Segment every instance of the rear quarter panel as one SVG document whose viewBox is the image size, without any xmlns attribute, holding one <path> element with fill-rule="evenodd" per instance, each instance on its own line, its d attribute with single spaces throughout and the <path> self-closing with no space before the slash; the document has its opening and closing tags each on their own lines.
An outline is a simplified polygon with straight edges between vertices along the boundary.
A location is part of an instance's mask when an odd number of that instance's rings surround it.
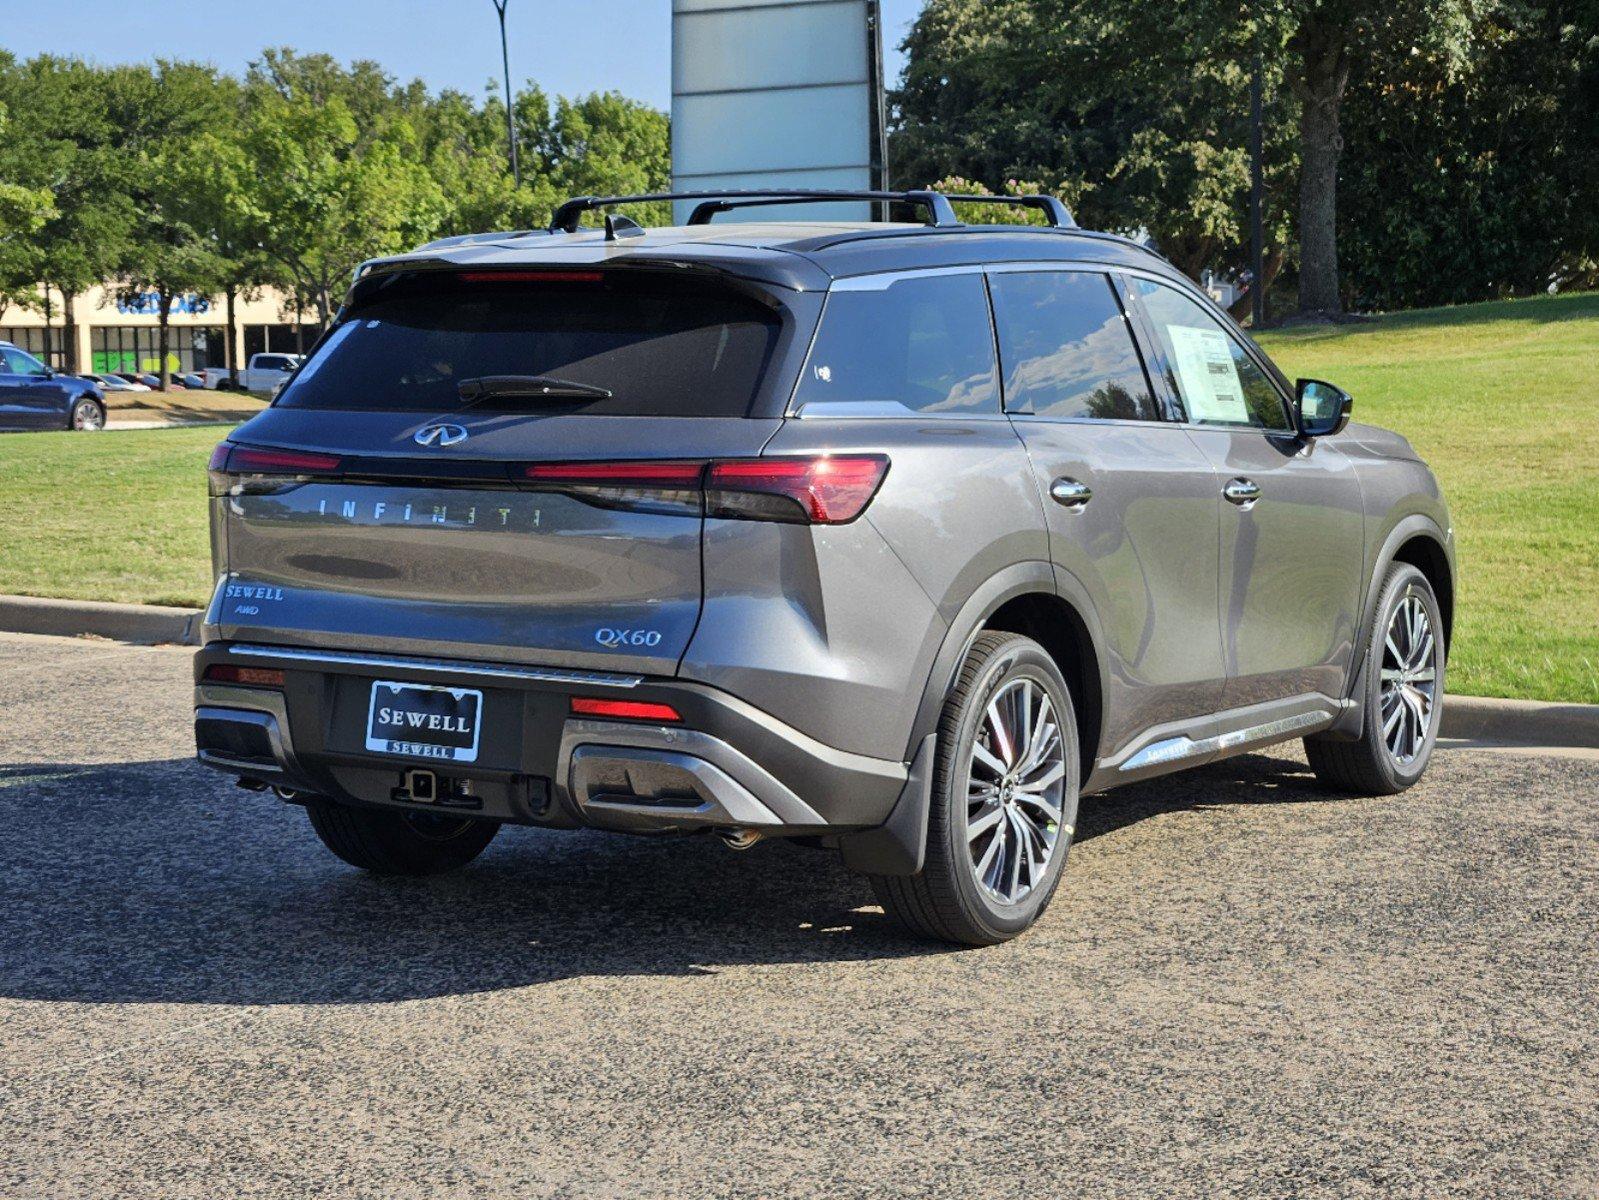
<svg viewBox="0 0 1599 1200">
<path fill-rule="evenodd" d="M 904 762 L 919 704 L 951 621 L 974 592 L 1001 569 L 1026 559 L 1049 563 L 1040 505 L 1020 441 L 1005 419 L 936 418 L 806 419 L 789 419 L 766 447 L 766 454 L 885 453 L 891 462 L 884 484 L 862 517 L 848 525 L 810 527 L 710 520 L 705 527 L 705 611 L 681 667 L 682 676 L 726 689 L 831 747 Z"/>
</svg>

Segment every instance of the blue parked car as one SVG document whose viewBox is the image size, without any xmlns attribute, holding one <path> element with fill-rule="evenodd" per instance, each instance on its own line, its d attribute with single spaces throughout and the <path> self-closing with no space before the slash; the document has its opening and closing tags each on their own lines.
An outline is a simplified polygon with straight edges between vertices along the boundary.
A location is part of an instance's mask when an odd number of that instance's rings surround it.
<svg viewBox="0 0 1599 1200">
<path fill-rule="evenodd" d="M 0 431 L 55 429 L 100 430 L 106 424 L 106 405 L 102 389 L 90 380 L 57 372 L 32 355 L 11 343 L 0 341 Z"/>
</svg>

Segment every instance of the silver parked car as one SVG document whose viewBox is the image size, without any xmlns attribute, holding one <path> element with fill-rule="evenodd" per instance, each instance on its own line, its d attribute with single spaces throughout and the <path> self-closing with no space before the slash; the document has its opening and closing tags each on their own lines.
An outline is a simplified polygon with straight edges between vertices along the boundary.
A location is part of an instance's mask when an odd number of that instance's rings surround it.
<svg viewBox="0 0 1599 1200">
<path fill-rule="evenodd" d="M 963 226 L 944 195 L 874 194 L 924 218 L 880 223 L 712 224 L 712 215 L 747 205 L 846 197 L 814 193 L 704 195 L 687 226 L 646 230 L 608 215 L 603 231 L 579 227 L 583 213 L 635 198 L 569 202 L 548 231 L 452 239 L 361 268 L 336 324 L 271 405 L 217 448 L 211 478 L 216 587 L 196 664 L 199 758 L 305 807 L 320 838 L 345 861 L 377 872 L 428 873 L 465 865 L 507 823 L 662 834 L 712 833 L 738 849 L 777 836 L 835 850 L 911 930 L 957 943 L 991 944 L 1024 931 L 1049 902 L 1068 854 L 1081 796 L 1296 738 L 1328 787 L 1355 794 L 1396 793 L 1421 777 L 1437 736 L 1454 595 L 1454 533 L 1434 476 L 1401 436 L 1349 422 L 1350 397 L 1321 381 L 1292 383 L 1197 287 L 1148 249 L 1076 227 L 1058 201 L 1029 197 L 1050 227 Z"/>
</svg>

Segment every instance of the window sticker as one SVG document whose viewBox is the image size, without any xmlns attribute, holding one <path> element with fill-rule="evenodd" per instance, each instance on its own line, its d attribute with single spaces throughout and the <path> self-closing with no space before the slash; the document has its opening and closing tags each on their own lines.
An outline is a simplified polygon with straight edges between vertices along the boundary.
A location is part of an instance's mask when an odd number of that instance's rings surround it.
<svg viewBox="0 0 1599 1200">
<path fill-rule="evenodd" d="M 1249 424 L 1250 418 L 1230 341 L 1221 330 L 1168 324 L 1166 330 L 1173 348 L 1176 369 L 1190 420 L 1203 423 Z"/>
</svg>

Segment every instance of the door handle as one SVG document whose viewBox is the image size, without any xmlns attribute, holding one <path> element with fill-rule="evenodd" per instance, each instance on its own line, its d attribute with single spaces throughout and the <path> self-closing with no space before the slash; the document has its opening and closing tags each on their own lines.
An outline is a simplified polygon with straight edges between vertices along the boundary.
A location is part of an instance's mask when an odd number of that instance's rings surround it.
<svg viewBox="0 0 1599 1200">
<path fill-rule="evenodd" d="M 1080 509 L 1090 501 L 1093 495 L 1092 489 L 1077 480 L 1066 477 L 1055 479 L 1050 487 L 1050 497 L 1057 503 L 1067 508 Z"/>
<path fill-rule="evenodd" d="M 1249 479 L 1240 477 L 1232 480 L 1223 488 L 1223 495 L 1229 502 L 1242 507 L 1248 507 L 1261 498 L 1261 490 L 1258 485 Z"/>
</svg>

